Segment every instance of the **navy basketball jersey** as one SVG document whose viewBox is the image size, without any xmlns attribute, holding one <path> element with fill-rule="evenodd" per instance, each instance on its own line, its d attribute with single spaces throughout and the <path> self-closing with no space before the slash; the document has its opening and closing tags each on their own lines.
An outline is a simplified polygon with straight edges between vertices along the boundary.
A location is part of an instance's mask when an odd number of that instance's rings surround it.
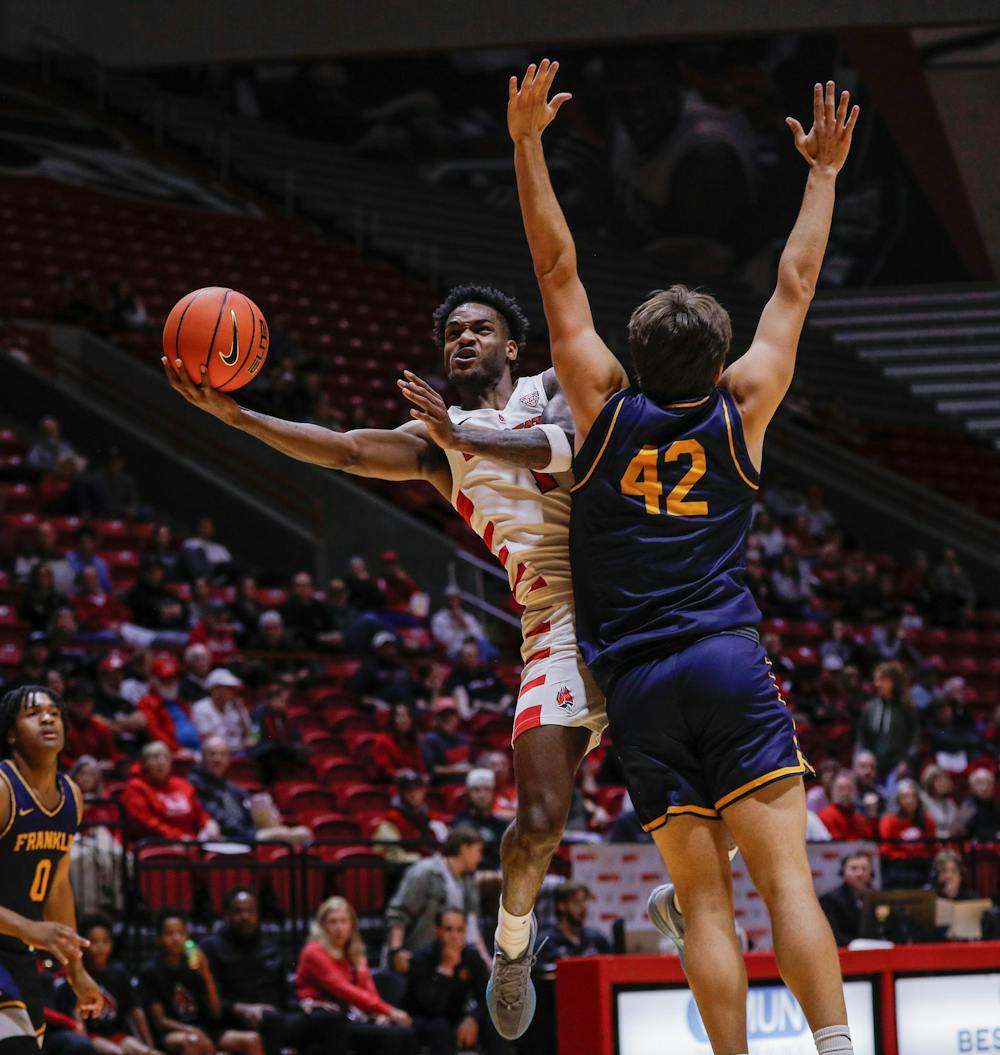
<svg viewBox="0 0 1000 1055">
<path fill-rule="evenodd" d="M 756 625 L 761 615 L 745 582 L 745 544 L 759 477 L 747 454 L 739 413 L 730 394 L 718 387 L 702 399 L 659 405 L 632 389 L 616 395 L 602 409 L 574 462 L 577 483 L 572 490 L 570 549 L 580 651 L 606 692 L 617 673 L 637 664 L 666 655 L 696 639 L 720 631 Z"/>
<path fill-rule="evenodd" d="M 11 814 L 5 829 L 0 834 L 0 905 L 32 920 L 41 920 L 54 875 L 62 858 L 69 852 L 82 817 L 83 805 L 79 791 L 64 773 L 57 776 L 61 799 L 52 811 L 43 805 L 8 758 L 0 761 L 0 778 L 11 791 Z M 23 951 L 26 945 L 11 936 L 0 934 L 0 951 Z"/>
</svg>

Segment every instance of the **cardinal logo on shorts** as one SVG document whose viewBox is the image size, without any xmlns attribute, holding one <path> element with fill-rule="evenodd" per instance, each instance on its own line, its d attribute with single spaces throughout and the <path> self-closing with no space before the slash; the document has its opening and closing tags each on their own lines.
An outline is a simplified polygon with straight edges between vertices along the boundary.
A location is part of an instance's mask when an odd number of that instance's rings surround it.
<svg viewBox="0 0 1000 1055">
<path fill-rule="evenodd" d="M 568 712 L 572 710 L 574 706 L 574 696 L 568 687 L 564 686 L 558 692 L 556 698 L 556 702 L 559 707 Z"/>
</svg>

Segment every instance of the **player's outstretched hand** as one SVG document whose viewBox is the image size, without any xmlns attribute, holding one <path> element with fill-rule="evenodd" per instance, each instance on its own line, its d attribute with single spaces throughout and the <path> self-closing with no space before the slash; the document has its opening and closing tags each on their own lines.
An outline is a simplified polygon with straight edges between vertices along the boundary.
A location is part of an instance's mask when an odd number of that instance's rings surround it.
<svg viewBox="0 0 1000 1055">
<path fill-rule="evenodd" d="M 509 83 L 509 96 L 507 117 L 509 133 L 514 141 L 540 135 L 554 118 L 563 104 L 573 97 L 568 93 L 558 93 L 550 101 L 547 97 L 559 65 L 544 58 L 537 67 L 534 63 L 529 65 L 519 88 L 516 77 L 511 77 Z"/>
<path fill-rule="evenodd" d="M 411 371 L 405 370 L 404 377 L 396 382 L 404 397 L 414 405 L 409 412 L 412 418 L 424 424 L 431 440 L 442 449 L 453 449 L 455 445 L 455 430 L 446 406 L 440 394 Z"/>
<path fill-rule="evenodd" d="M 161 359 L 167 379 L 173 389 L 179 393 L 191 404 L 228 424 L 234 424 L 240 413 L 238 405 L 230 396 L 220 392 L 207 384 L 207 368 L 202 365 L 202 378 L 200 383 L 192 382 L 180 358 L 171 360 L 164 356 Z"/>
<path fill-rule="evenodd" d="M 819 82 L 814 85 L 813 106 L 814 114 L 813 125 L 808 134 L 804 132 L 802 125 L 793 117 L 787 117 L 786 122 L 793 134 L 796 148 L 811 167 L 832 169 L 835 173 L 840 171 L 847 157 L 851 144 L 852 134 L 861 109 L 856 104 L 849 112 L 850 93 L 843 91 L 837 104 L 835 84 L 831 79 L 824 88 Z"/>
<path fill-rule="evenodd" d="M 35 948 L 49 951 L 62 965 L 66 966 L 81 958 L 83 950 L 89 946 L 90 942 L 78 934 L 75 930 L 64 924 L 52 921 L 33 921 L 23 936 L 25 943 Z"/>
<path fill-rule="evenodd" d="M 101 990 L 86 971 L 81 971 L 74 977 L 69 977 L 70 984 L 77 998 L 78 1010 L 83 1018 L 97 1018 L 103 1009 L 105 1001 Z"/>
</svg>

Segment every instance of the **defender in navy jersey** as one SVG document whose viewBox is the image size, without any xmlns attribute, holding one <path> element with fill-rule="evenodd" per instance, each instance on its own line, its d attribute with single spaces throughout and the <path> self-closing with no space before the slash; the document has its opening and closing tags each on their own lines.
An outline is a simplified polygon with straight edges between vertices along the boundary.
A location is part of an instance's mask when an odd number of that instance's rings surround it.
<svg viewBox="0 0 1000 1055">
<path fill-rule="evenodd" d="M 540 134 L 569 96 L 547 97 L 557 65 L 544 62 L 510 85 L 508 113 L 522 213 L 549 327 L 553 363 L 573 413 L 577 451 L 570 540 L 579 647 L 607 695 L 607 716 L 636 811 L 657 845 L 675 883 L 652 892 L 649 918 L 678 944 L 714 1053 L 747 1052 L 746 975 L 734 929 L 728 827 L 769 910 L 780 972 L 806 1013 L 820 1055 L 852 1052 L 836 946 L 815 894 L 805 844 L 804 759 L 755 630 L 760 615 L 744 580 L 744 551 L 766 428 L 791 382 L 798 339 L 817 280 L 830 227 L 837 174 L 846 158 L 857 113 L 845 92 L 837 103 L 833 82 L 814 86 L 814 125 L 808 134 L 789 117 L 797 148 L 811 167 L 800 214 L 779 263 L 778 283 L 748 352 L 726 369 L 732 331 L 728 313 L 710 296 L 679 286 L 653 293 L 632 315 L 627 332 L 637 379 L 634 386 L 594 329 L 588 298 L 577 273 L 575 247 L 548 178 Z"/>
<path fill-rule="evenodd" d="M 0 741 L 4 758 L 0 762 L 0 1051 L 14 1055 L 36 1051 L 44 1032 L 42 994 L 34 950 L 47 950 L 63 964 L 83 1015 L 98 1014 L 103 1001 L 99 989 L 83 968 L 81 954 L 88 943 L 76 933 L 75 910 L 69 875 L 70 850 L 82 816 L 82 796 L 70 779 L 57 771 L 58 757 L 65 743 L 64 705 L 42 686 L 27 686 L 8 692 L 0 702 Z"/>
</svg>

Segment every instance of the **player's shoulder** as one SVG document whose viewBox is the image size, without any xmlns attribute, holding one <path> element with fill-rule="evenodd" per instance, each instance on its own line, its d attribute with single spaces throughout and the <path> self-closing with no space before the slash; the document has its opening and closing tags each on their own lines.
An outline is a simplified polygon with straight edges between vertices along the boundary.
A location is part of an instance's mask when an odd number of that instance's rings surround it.
<svg viewBox="0 0 1000 1055">
<path fill-rule="evenodd" d="M 76 807 L 76 817 L 78 826 L 82 822 L 84 811 L 84 798 L 81 790 L 74 780 L 67 774 L 60 774 Z"/>
</svg>

